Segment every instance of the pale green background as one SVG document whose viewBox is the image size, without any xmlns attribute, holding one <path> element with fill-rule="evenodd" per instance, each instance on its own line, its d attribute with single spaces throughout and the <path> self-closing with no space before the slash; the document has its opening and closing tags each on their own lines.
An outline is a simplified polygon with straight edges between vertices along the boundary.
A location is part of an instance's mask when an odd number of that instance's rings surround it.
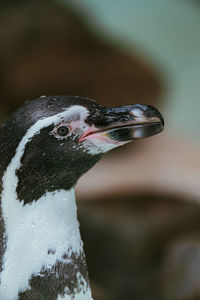
<svg viewBox="0 0 200 300">
<path fill-rule="evenodd" d="M 154 0 L 68 0 L 59 0 L 65 3 L 72 5 L 75 9 L 79 10 L 88 23 L 90 29 L 94 31 L 110 42 L 119 45 L 128 51 L 137 53 L 142 56 L 158 70 L 162 79 L 166 86 L 166 90 L 163 97 L 166 103 L 163 108 L 167 125 L 170 130 L 175 130 L 181 134 L 193 137 L 200 141 L 200 34 L 200 5 L 196 1 Z"/>
</svg>

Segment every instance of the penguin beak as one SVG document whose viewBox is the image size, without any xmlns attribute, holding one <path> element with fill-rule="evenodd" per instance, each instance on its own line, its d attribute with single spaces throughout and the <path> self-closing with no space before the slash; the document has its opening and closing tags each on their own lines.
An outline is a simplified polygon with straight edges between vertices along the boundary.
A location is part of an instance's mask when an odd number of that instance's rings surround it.
<svg viewBox="0 0 200 300">
<path fill-rule="evenodd" d="M 98 140 L 103 139 L 104 143 L 107 139 L 107 142 L 121 145 L 130 141 L 134 139 L 144 138 L 152 136 L 161 132 L 164 128 L 164 121 L 163 117 L 159 111 L 155 108 L 153 106 L 136 104 L 137 105 L 133 105 L 123 106 L 112 108 L 104 108 L 97 109 L 96 113 L 91 116 L 87 118 L 87 123 L 91 124 L 91 127 L 83 134 L 79 140 L 81 142 L 85 140 L 98 139 Z"/>
</svg>

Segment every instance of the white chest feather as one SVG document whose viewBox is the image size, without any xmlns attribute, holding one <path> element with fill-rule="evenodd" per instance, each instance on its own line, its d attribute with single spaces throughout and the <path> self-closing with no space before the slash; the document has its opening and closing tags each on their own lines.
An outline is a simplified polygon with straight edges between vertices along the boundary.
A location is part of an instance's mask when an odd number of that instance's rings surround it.
<svg viewBox="0 0 200 300">
<path fill-rule="evenodd" d="M 82 244 L 79 232 L 79 226 L 77 221 L 75 200 L 73 191 L 67 192 L 62 190 L 54 193 L 48 193 L 36 202 L 25 206 L 18 201 L 13 203 L 13 205 L 7 205 L 4 200 L 3 213 L 5 220 L 5 224 L 7 240 L 7 246 L 3 261 L 3 271 L 1 277 L 0 299 L 16 299 L 17 292 L 27 290 L 29 280 L 31 276 L 39 274 L 42 268 L 48 269 L 55 265 L 57 260 L 62 260 L 62 256 L 67 253 L 69 257 L 71 251 L 79 254 L 82 249 Z M 52 250 L 50 255 L 48 250 Z"/>
</svg>

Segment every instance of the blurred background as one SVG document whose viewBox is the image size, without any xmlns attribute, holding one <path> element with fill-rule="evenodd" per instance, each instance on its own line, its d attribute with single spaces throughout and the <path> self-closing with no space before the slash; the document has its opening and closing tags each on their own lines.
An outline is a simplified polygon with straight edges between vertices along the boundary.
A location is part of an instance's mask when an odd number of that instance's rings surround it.
<svg viewBox="0 0 200 300">
<path fill-rule="evenodd" d="M 8 114 L 26 101 L 43 95 L 60 94 L 73 94 L 92 98 L 104 105 L 112 106 L 139 103 L 150 104 L 158 107 L 165 117 L 166 127 L 163 133 L 154 137 L 136 142 L 111 152 L 96 166 L 81 179 L 77 188 L 79 215 L 93 292 L 95 300 L 120 300 L 124 299 L 151 300 L 200 300 L 200 294 L 200 117 L 200 1 L 160 0 L 147 1 L 143 0 L 53 0 L 8 0 L 0 2 L 0 124 L 4 121 Z"/>
</svg>

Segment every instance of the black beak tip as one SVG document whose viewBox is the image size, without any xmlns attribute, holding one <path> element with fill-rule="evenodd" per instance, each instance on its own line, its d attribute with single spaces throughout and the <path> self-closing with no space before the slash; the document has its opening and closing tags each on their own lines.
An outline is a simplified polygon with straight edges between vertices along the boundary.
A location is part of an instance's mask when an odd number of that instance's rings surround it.
<svg viewBox="0 0 200 300">
<path fill-rule="evenodd" d="M 163 115 L 157 110 L 157 114 L 161 121 L 162 126 L 164 127 L 165 124 Z"/>
<path fill-rule="evenodd" d="M 160 119 L 162 127 L 164 127 L 165 124 L 163 116 L 160 112 L 159 110 L 154 107 L 149 105 L 145 111 L 146 116 L 149 117 L 158 117 Z"/>
</svg>

